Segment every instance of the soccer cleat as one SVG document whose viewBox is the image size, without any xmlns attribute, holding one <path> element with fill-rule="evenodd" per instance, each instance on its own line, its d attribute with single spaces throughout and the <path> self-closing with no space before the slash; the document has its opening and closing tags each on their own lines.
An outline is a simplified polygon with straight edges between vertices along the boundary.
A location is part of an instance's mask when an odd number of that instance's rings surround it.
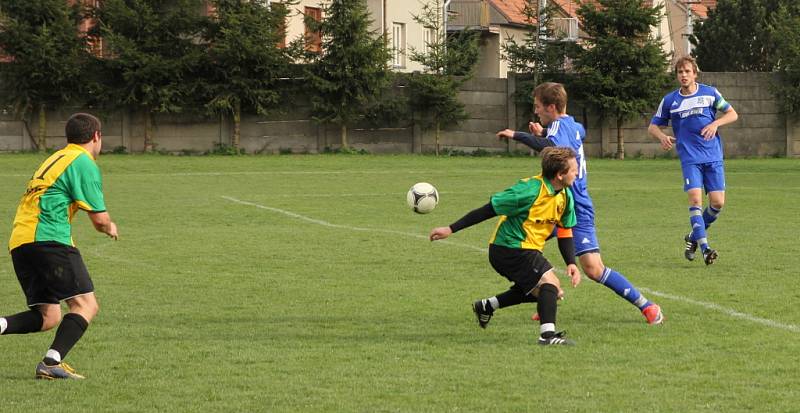
<svg viewBox="0 0 800 413">
<path fill-rule="evenodd" d="M 703 253 L 704 261 L 706 265 L 711 265 L 718 258 L 718 254 L 717 251 L 710 248 L 707 248 Z"/>
<path fill-rule="evenodd" d="M 664 320 L 663 314 L 660 308 L 657 304 L 652 304 L 641 311 L 643 315 L 646 319 L 648 324 L 655 325 L 662 324 Z"/>
<path fill-rule="evenodd" d="M 562 331 L 554 334 L 554 335 L 547 338 L 544 338 L 540 336 L 538 340 L 538 344 L 543 346 L 556 345 L 564 345 L 571 346 L 575 345 L 575 342 L 566 338 L 566 331 Z"/>
<path fill-rule="evenodd" d="M 493 314 L 493 309 L 487 300 L 483 299 L 474 302 L 472 307 L 479 325 L 480 327 L 485 329 L 489 322 Z"/>
<path fill-rule="evenodd" d="M 691 234 L 687 234 L 684 239 L 685 241 L 685 258 L 690 261 L 693 261 L 695 258 L 698 245 L 696 241 L 691 240 Z"/>
<path fill-rule="evenodd" d="M 64 362 L 51 366 L 46 365 L 44 362 L 40 362 L 36 368 L 36 379 L 44 379 L 48 380 L 63 379 L 85 379 L 85 377 L 79 374 L 70 366 Z"/>
</svg>

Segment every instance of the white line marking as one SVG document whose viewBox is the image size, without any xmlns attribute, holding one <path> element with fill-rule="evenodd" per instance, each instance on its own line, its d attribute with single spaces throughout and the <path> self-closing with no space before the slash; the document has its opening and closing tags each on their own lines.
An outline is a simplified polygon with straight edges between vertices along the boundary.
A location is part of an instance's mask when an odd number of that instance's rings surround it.
<svg viewBox="0 0 800 413">
<path fill-rule="evenodd" d="M 285 210 L 277 208 L 262 205 L 242 200 L 227 196 L 221 196 L 222 198 L 233 202 L 279 213 L 311 223 L 332 228 L 346 229 L 355 231 L 374 232 L 378 232 L 411 237 L 428 240 L 428 236 L 419 234 L 390 230 L 359 227 L 335 224 L 322 220 L 316 219 Z M 470 245 L 456 243 L 444 240 L 441 240 L 436 243 L 448 244 L 466 248 L 482 252 L 487 252 L 487 248 L 481 248 Z"/>
<path fill-rule="evenodd" d="M 722 313 L 735 318 L 739 318 L 771 327 L 794 332 L 800 332 L 800 326 L 790 324 L 786 324 L 740 312 L 732 309 L 721 306 L 717 304 L 698 301 L 681 296 L 677 296 L 644 288 L 639 289 L 645 293 L 672 300 L 679 301 L 699 306 Z"/>
<path fill-rule="evenodd" d="M 676 301 L 679 301 L 717 311 L 732 317 L 738 318 L 776 328 L 797 333 L 800 332 L 800 327 L 792 324 L 786 324 L 744 313 L 712 303 L 703 302 L 680 296 L 660 292 L 646 288 L 639 287 L 640 290 L 648 294 Z M 280 213 L 295 218 L 311 223 L 333 228 L 348 229 L 348 230 L 378 232 L 407 236 L 424 239 L 429 239 L 424 235 L 388 230 L 366 228 L 335 224 L 325 221 L 316 219 L 278 208 L 271 207 L 237 199 L 229 196 L 220 196 L 225 199 L 240 204 Z M 485 253 L 487 249 L 464 244 L 460 244 L 447 241 L 437 241 L 437 242 L 471 249 Z"/>
</svg>

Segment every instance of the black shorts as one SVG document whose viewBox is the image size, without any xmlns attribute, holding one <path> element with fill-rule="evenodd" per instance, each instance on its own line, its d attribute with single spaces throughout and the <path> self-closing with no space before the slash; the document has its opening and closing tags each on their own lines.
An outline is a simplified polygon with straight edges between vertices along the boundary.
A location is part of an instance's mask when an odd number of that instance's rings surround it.
<svg viewBox="0 0 800 413">
<path fill-rule="evenodd" d="M 12 250 L 11 254 L 14 267 L 18 280 L 24 292 L 29 307 L 41 304 L 57 304 L 66 299 L 93 292 L 94 288 L 88 272 L 79 251 L 74 247 L 55 242 L 36 242 L 22 245 Z"/>
<path fill-rule="evenodd" d="M 489 251 L 489 261 L 492 266 L 498 273 L 514 283 L 511 289 L 516 289 L 520 291 L 524 294 L 530 293 L 537 285 L 544 274 L 553 268 L 540 251 L 536 250 L 509 248 L 493 244 L 490 244 Z"/>
</svg>

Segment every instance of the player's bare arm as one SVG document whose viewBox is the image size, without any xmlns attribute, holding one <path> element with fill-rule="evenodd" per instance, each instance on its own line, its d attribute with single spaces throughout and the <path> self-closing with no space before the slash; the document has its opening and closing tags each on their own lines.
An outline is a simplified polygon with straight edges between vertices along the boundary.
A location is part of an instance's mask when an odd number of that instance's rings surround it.
<svg viewBox="0 0 800 413">
<path fill-rule="evenodd" d="M 674 137 L 667 135 L 663 133 L 660 127 L 654 124 L 650 124 L 648 128 L 648 133 L 660 141 L 662 149 L 667 150 L 672 149 L 675 139 Z"/>
<path fill-rule="evenodd" d="M 88 214 L 91 221 L 95 229 L 99 232 L 106 234 L 113 239 L 116 240 L 118 239 L 118 235 L 117 228 L 116 224 L 112 221 L 108 212 L 89 212 Z"/>
<path fill-rule="evenodd" d="M 701 134 L 705 140 L 711 140 L 716 136 L 718 128 L 721 126 L 735 122 L 739 118 L 737 113 L 731 106 L 723 115 L 708 125 L 701 130 Z"/>
</svg>

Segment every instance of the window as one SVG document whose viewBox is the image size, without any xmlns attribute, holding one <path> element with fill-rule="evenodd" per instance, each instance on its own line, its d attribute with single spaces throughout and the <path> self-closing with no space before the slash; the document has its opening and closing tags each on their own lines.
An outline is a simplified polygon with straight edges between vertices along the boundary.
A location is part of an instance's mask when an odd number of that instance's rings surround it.
<svg viewBox="0 0 800 413">
<path fill-rule="evenodd" d="M 405 24 L 395 22 L 393 25 L 392 37 L 393 55 L 393 66 L 397 68 L 405 68 L 405 46 L 406 42 L 405 35 Z"/>
<path fill-rule="evenodd" d="M 425 27 L 423 33 L 423 50 L 425 54 L 431 53 L 431 45 L 436 44 L 438 39 L 437 38 L 436 28 Z"/>
<path fill-rule="evenodd" d="M 322 52 L 322 38 L 320 31 L 312 31 L 312 29 L 306 25 L 305 30 L 305 47 L 307 51 L 318 53 Z M 304 15 L 318 22 L 322 20 L 322 11 L 320 8 L 312 7 L 305 7 Z"/>
<path fill-rule="evenodd" d="M 286 48 L 287 27 L 286 22 L 286 17 L 280 22 L 280 23 L 277 29 L 277 34 L 279 38 L 277 45 L 278 48 Z M 286 13 L 286 5 L 281 3 L 275 3 L 270 5 L 272 14 L 273 12 L 278 14 L 282 13 Z"/>
</svg>

